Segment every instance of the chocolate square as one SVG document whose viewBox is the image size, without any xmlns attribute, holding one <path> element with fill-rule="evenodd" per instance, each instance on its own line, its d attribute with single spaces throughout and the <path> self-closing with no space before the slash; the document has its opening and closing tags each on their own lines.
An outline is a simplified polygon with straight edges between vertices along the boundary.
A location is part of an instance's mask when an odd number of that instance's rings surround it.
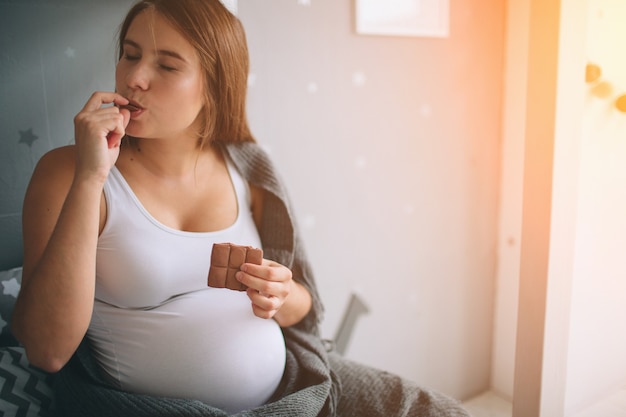
<svg viewBox="0 0 626 417">
<path fill-rule="evenodd" d="M 247 287 L 235 279 L 235 275 L 243 263 L 252 263 L 260 265 L 262 263 L 263 253 L 261 249 L 256 248 L 249 246 L 243 246 L 230 243 L 217 243 L 213 245 L 211 257 L 211 263 L 208 276 L 208 286 L 219 288 L 226 288 L 239 291 L 245 291 Z"/>
</svg>

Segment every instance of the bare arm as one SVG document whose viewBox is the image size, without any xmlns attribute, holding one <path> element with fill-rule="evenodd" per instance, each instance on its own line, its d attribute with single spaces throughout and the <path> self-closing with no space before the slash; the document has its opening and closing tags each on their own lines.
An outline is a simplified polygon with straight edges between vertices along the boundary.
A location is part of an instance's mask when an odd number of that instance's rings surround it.
<svg viewBox="0 0 626 417">
<path fill-rule="evenodd" d="M 62 367 L 77 347 L 85 333 L 91 316 L 95 283 L 95 247 L 98 235 L 101 188 L 86 181 L 73 181 L 73 157 L 70 149 L 62 149 L 50 153 L 43 157 L 35 170 L 25 198 L 23 216 L 24 254 L 23 282 L 12 319 L 12 330 L 25 347 L 30 361 L 41 368 L 54 372 Z"/>
<path fill-rule="evenodd" d="M 104 181 L 119 152 L 119 140 L 127 122 L 117 109 L 100 109 L 102 103 L 120 97 L 112 93 L 101 93 L 93 96 L 75 120 L 77 145 L 53 150 L 41 158 L 32 177 L 24 200 L 23 217 L 24 259 L 22 285 L 12 318 L 12 331 L 24 346 L 31 363 L 50 372 L 58 371 L 70 358 L 85 334 L 91 318 L 95 288 L 95 258 L 98 235 L 104 220 L 102 192 Z"/>
</svg>

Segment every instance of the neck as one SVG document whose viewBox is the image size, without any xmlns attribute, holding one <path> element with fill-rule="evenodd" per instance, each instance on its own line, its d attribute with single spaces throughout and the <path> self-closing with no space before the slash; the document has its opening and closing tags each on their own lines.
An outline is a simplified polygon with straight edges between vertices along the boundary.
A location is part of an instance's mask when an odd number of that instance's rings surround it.
<svg viewBox="0 0 626 417">
<path fill-rule="evenodd" d="M 177 178 L 184 178 L 196 174 L 201 165 L 214 161 L 217 153 L 215 147 L 208 145 L 201 147 L 197 141 L 176 141 L 153 139 L 134 139 L 126 141 L 123 149 L 124 163 L 140 166 L 153 175 L 158 177 Z"/>
</svg>

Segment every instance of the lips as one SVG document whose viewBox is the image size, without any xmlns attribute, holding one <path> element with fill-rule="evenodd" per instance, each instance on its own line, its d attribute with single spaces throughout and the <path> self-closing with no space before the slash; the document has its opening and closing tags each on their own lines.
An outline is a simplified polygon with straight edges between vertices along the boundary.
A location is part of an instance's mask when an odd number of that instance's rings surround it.
<svg viewBox="0 0 626 417">
<path fill-rule="evenodd" d="M 119 108 L 122 109 L 126 109 L 130 111 L 131 113 L 136 111 L 141 110 L 141 108 L 137 106 L 130 104 L 126 104 L 128 105 L 120 105 Z"/>
<path fill-rule="evenodd" d="M 131 118 L 135 118 L 142 114 L 145 109 L 135 101 L 129 100 L 129 103 L 125 105 L 119 105 L 120 110 L 121 109 L 127 109 L 130 113 Z"/>
</svg>

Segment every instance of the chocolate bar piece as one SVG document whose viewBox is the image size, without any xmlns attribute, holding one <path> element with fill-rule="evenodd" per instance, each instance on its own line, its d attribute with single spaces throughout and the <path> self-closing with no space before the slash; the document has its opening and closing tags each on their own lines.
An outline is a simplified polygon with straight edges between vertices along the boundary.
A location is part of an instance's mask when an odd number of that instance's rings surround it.
<svg viewBox="0 0 626 417">
<path fill-rule="evenodd" d="M 252 263 L 261 265 L 263 257 L 263 250 L 249 246 L 243 246 L 230 243 L 217 243 L 213 245 L 211 257 L 211 263 L 208 276 L 208 286 L 219 288 L 226 288 L 239 291 L 245 291 L 247 287 L 236 279 L 235 275 L 243 263 Z"/>
</svg>

